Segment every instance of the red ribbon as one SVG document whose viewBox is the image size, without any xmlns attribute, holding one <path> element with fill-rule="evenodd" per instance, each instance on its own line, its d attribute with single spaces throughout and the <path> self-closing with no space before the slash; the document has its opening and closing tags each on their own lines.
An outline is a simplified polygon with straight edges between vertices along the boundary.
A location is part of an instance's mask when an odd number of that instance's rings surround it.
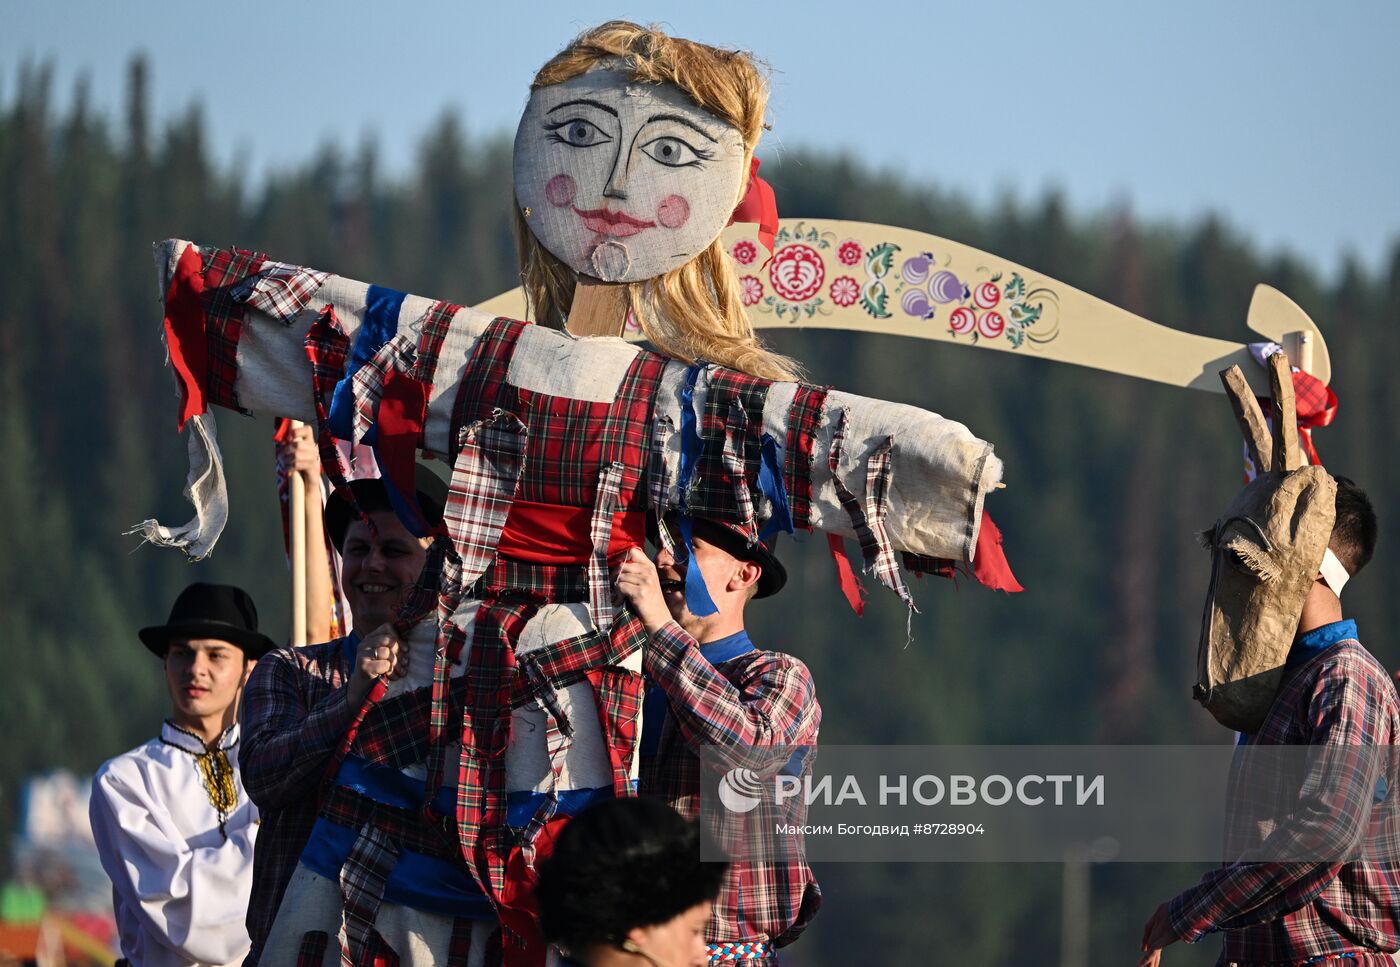
<svg viewBox="0 0 1400 967">
<path fill-rule="evenodd" d="M 984 509 L 977 539 L 973 565 L 973 576 L 980 584 L 991 589 L 1013 593 L 1024 591 L 1012 572 L 1002 546 L 1002 533 Z"/>
<path fill-rule="evenodd" d="M 205 318 L 202 301 L 204 286 L 202 259 L 193 245 L 188 245 L 179 259 L 165 298 L 164 328 L 171 365 L 175 370 L 181 393 L 177 430 L 182 430 L 190 417 L 206 412 L 205 386 L 208 370 L 208 353 Z"/>
<path fill-rule="evenodd" d="M 540 829 L 534 840 L 534 865 L 527 864 L 524 850 L 519 845 L 511 848 L 506 862 L 504 883 L 497 912 L 502 926 L 503 964 L 507 967 L 544 967 L 548 949 L 538 925 L 538 905 L 533 893 L 538 879 L 538 865 L 552 855 L 556 839 L 570 817 L 556 815 Z"/>
<path fill-rule="evenodd" d="M 591 510 L 584 508 L 528 501 L 516 498 L 512 505 L 497 543 L 497 553 L 503 558 L 547 565 L 584 565 L 591 559 L 593 548 L 590 532 Z M 647 535 L 646 511 L 619 511 L 614 515 L 607 555 L 610 562 L 633 546 L 643 546 Z"/>
<path fill-rule="evenodd" d="M 839 586 L 844 596 L 857 616 L 863 616 L 866 590 L 855 574 L 844 548 L 844 540 L 840 535 L 828 533 L 827 538 L 829 549 L 837 568 Z"/>
<path fill-rule="evenodd" d="M 753 223 L 759 226 L 758 239 L 772 254 L 775 247 L 775 237 L 779 227 L 779 219 L 774 191 L 771 186 L 757 174 L 761 160 L 754 156 L 751 161 L 749 180 L 745 195 L 733 212 L 729 223 Z"/>
<path fill-rule="evenodd" d="M 415 472 L 415 458 L 427 413 L 428 387 L 423 382 L 391 368 L 387 373 L 378 409 L 375 448 L 381 460 L 384 474 L 409 506 L 417 508 Z"/>
</svg>

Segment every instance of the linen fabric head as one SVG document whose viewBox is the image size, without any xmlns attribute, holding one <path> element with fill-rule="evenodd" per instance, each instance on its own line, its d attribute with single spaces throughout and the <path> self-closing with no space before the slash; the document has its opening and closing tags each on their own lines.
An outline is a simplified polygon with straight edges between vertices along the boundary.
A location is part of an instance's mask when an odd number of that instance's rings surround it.
<svg viewBox="0 0 1400 967">
<path fill-rule="evenodd" d="M 747 173 L 743 137 L 735 127 L 700 108 L 675 85 L 636 82 L 620 69 L 597 69 L 533 92 L 520 123 L 514 146 L 515 197 L 528 226 L 541 245 L 577 273 L 611 283 L 635 282 L 661 276 L 699 256 L 723 230 L 740 198 Z"/>
<path fill-rule="evenodd" d="M 1291 375 L 1283 352 L 1269 359 L 1276 425 L 1272 440 L 1259 405 L 1237 365 L 1221 375 L 1255 466 L 1272 468 L 1259 474 L 1234 499 L 1204 537 L 1212 555 L 1211 579 L 1204 610 L 1194 696 L 1227 728 L 1250 733 L 1259 729 L 1283 682 L 1285 660 L 1294 641 L 1304 602 L 1321 568 L 1335 522 L 1336 483 L 1321 466 L 1304 466 L 1298 441 Z"/>
</svg>

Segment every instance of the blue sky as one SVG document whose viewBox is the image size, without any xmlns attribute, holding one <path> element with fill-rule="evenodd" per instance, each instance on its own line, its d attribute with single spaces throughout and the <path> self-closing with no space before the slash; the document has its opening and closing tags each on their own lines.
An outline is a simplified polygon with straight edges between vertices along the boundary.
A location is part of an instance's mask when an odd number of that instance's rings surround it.
<svg viewBox="0 0 1400 967">
<path fill-rule="evenodd" d="M 10 98 L 21 61 L 51 59 L 61 106 L 80 72 L 89 75 L 97 105 L 119 110 L 126 62 L 138 49 L 149 55 L 158 118 L 202 102 L 215 153 L 228 164 L 242 158 L 256 175 L 298 164 L 328 139 L 350 148 L 368 134 L 380 138 L 388 172 L 405 170 L 424 131 L 446 110 L 458 111 L 472 134 L 513 131 L 533 71 L 581 28 L 614 16 L 660 23 L 682 36 L 752 49 L 773 67 L 772 124 L 760 154 L 776 165 L 793 146 L 829 147 L 988 205 L 1008 191 L 1025 201 L 1058 185 L 1078 212 L 1094 212 L 1126 199 L 1140 217 L 1186 224 L 1215 209 L 1268 253 L 1285 247 L 1330 276 L 1348 251 L 1372 269 L 1387 266 L 1400 233 L 1400 131 L 1394 100 L 1400 93 L 1400 2 L 1357 0 L 1330 5 L 1277 0 L 1158 3 L 912 3 L 882 2 L 657 3 L 532 0 L 510 2 L 159 4 L 143 0 L 0 0 L 0 101 Z"/>
</svg>

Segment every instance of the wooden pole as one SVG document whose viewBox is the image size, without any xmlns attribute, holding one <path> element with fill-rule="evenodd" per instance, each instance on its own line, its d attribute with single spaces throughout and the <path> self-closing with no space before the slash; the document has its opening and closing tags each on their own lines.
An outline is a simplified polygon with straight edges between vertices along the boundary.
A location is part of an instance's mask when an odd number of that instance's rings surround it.
<svg viewBox="0 0 1400 967">
<path fill-rule="evenodd" d="M 297 648 L 307 644 L 306 580 L 306 532 L 305 509 L 306 503 L 305 482 L 301 473 L 293 469 L 288 476 L 289 498 L 289 536 L 292 576 L 292 645 Z M 290 426 L 294 430 L 302 426 L 301 422 L 293 420 Z"/>
<path fill-rule="evenodd" d="M 567 331 L 576 336 L 621 336 L 624 330 L 628 305 L 628 287 L 624 284 L 610 284 L 580 276 L 577 283 L 568 318 Z"/>
</svg>

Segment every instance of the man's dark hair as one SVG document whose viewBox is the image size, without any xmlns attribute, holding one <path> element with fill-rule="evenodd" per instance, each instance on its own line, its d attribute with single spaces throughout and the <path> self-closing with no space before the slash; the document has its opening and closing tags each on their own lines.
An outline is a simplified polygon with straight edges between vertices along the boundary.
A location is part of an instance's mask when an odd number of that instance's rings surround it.
<svg viewBox="0 0 1400 967">
<path fill-rule="evenodd" d="M 700 829 L 663 802 L 646 798 L 628 798 L 609 801 L 590 807 L 568 822 L 556 843 L 552 856 L 542 864 L 536 894 L 544 936 L 564 949 L 578 952 L 589 946 L 619 946 L 632 928 L 662 924 L 700 903 L 716 897 L 728 864 L 700 862 Z"/>
<path fill-rule="evenodd" d="M 1366 493 L 1349 478 L 1336 475 L 1336 516 L 1330 546 L 1350 574 L 1354 575 L 1370 561 L 1374 553 L 1378 531 L 1376 514 Z"/>
</svg>

